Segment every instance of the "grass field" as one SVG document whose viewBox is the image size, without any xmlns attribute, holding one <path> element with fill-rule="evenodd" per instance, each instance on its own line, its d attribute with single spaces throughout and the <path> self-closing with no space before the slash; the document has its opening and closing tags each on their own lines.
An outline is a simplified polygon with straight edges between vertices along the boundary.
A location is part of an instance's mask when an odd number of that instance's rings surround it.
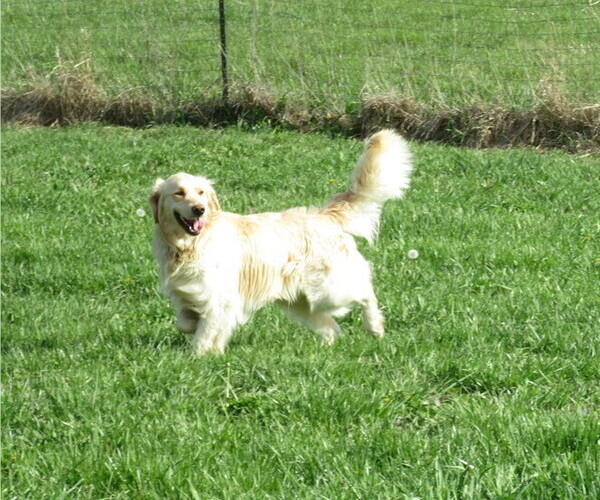
<svg viewBox="0 0 600 500">
<path fill-rule="evenodd" d="M 600 492 L 599 295 L 600 247 L 598 158 L 521 150 L 485 152 L 415 144 L 416 168 L 414 183 L 404 200 L 386 205 L 379 239 L 374 247 L 360 244 L 375 268 L 375 287 L 388 320 L 387 336 L 378 342 L 363 332 L 356 312 L 341 321 L 344 334 L 333 347 L 323 348 L 316 337 L 268 307 L 237 333 L 224 356 L 193 359 L 174 325 L 171 308 L 157 290 L 156 267 L 150 252 L 152 218 L 138 215 L 154 178 L 185 169 L 216 178 L 222 206 L 230 211 L 258 211 L 324 202 L 329 195 L 343 189 L 361 144 L 348 139 L 263 129 L 214 131 L 164 126 L 142 130 L 84 126 L 61 129 L 3 129 L 2 154 L 2 498 L 16 498 L 312 498 L 599 498 Z M 409 249 L 418 249 L 419 259 L 407 259 Z"/>
<path fill-rule="evenodd" d="M 389 93 L 433 106 L 497 105 L 506 108 L 530 108 L 551 93 L 580 106 L 598 104 L 599 29 L 600 4 L 576 0 L 550 3 L 532 0 L 509 3 L 499 0 L 474 0 L 454 2 L 444 0 L 359 2 L 329 1 L 281 2 L 226 0 L 230 80 L 233 85 L 259 85 L 284 98 L 337 112 L 352 111 L 363 94 Z M 46 79 L 57 68 L 89 72 L 100 87 L 113 95 L 131 91 L 144 93 L 174 106 L 183 101 L 220 94 L 219 25 L 217 3 L 155 0 L 86 2 L 82 0 L 5 0 L 2 4 L 2 69 L 3 85 L 13 87 Z"/>
</svg>

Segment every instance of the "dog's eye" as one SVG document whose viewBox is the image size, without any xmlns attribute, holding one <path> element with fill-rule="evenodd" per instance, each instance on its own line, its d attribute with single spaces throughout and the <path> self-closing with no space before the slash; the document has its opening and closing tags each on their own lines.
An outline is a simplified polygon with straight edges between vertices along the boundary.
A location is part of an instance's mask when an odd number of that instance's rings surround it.
<svg viewBox="0 0 600 500">
<path fill-rule="evenodd" d="M 203 195 L 204 193 L 205 192 L 201 189 L 198 189 L 197 191 L 198 195 Z"/>
<path fill-rule="evenodd" d="M 179 197 L 185 197 L 185 190 L 181 189 L 174 194 L 174 196 Z"/>
</svg>

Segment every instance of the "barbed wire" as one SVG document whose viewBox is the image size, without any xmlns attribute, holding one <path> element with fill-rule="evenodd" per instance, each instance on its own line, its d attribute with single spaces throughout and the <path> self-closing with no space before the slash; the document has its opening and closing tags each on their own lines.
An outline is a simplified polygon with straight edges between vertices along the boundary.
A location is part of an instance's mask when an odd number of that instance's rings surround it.
<svg viewBox="0 0 600 500">
<path fill-rule="evenodd" d="M 390 54 L 359 53 L 340 50 L 332 51 L 317 48 L 311 51 L 311 55 L 316 53 L 345 58 L 358 58 L 362 60 L 366 58 L 370 60 L 377 59 L 390 59 Z M 504 62 L 502 66 L 507 67 L 529 69 L 538 66 L 552 66 L 553 62 L 542 59 L 525 63 Z M 452 64 L 457 62 L 458 58 L 446 58 L 434 56 L 429 60 L 435 63 L 443 63 Z M 423 55 L 403 55 L 397 59 L 399 64 L 407 60 L 418 61 L 422 61 Z M 570 67 L 582 67 L 589 66 L 589 63 L 580 63 L 569 61 L 566 64 Z M 478 64 L 487 63 L 493 63 L 493 60 L 480 58 Z M 280 45 L 279 48 L 294 49 L 296 45 Z"/>
<path fill-rule="evenodd" d="M 421 3 L 425 3 L 445 5 L 463 5 L 475 7 L 509 9 L 532 8 L 563 7 L 587 7 L 596 4 L 588 0 L 576 2 L 575 1 L 548 3 L 542 2 L 530 4 L 507 5 L 489 4 L 484 1 L 475 1 L 469 2 L 462 0 L 420 0 Z M 60 3 L 55 0 L 30 0 L 26 1 L 21 1 L 11 3 L 20 3 L 26 5 L 47 5 L 60 6 L 68 4 L 82 4 L 82 0 L 60 0 Z M 238 5 L 254 6 L 254 3 L 245 2 L 244 0 L 235 0 L 231 3 Z M 312 2 L 314 6 L 315 4 L 323 8 L 323 4 L 319 2 Z M 205 7 L 203 8 L 216 10 L 218 8 L 216 7 Z M 304 3 L 310 4 L 311 2 Z M 329 9 L 329 5 L 326 7 Z"/>
<path fill-rule="evenodd" d="M 241 36 L 237 34 L 229 37 L 236 43 L 249 42 L 259 42 L 259 38 L 265 35 L 278 34 L 282 33 L 292 35 L 296 34 L 301 35 L 306 33 L 307 29 L 302 27 L 297 29 L 292 29 L 288 28 L 284 29 L 261 29 L 254 34 L 249 36 Z M 577 51 L 587 51 L 596 49 L 600 49 L 600 40 L 595 40 L 590 45 L 584 46 L 580 45 L 576 46 L 548 46 L 543 49 L 546 52 Z M 408 43 L 404 40 L 387 40 L 377 39 L 377 44 L 381 46 L 386 45 L 400 45 L 405 49 L 414 49 L 419 47 L 424 48 L 431 49 L 432 44 L 416 43 Z M 452 45 L 452 49 L 471 50 L 489 50 L 494 47 L 482 45 L 475 45 L 468 41 L 467 44 L 455 43 Z M 508 52 L 531 52 L 540 48 L 530 47 L 502 47 L 502 50 Z M 339 39 L 356 40 L 356 35 L 352 34 L 336 34 L 334 38 Z M 305 48 L 310 47 L 311 39 L 303 40 L 303 45 L 287 45 L 287 47 Z M 279 49 L 284 46 L 278 45 Z"/>
<path fill-rule="evenodd" d="M 99 9 L 93 4 L 88 4 L 86 9 L 46 11 L 42 14 L 36 9 L 35 14 L 42 18 L 49 19 L 60 17 L 76 16 L 89 17 L 99 16 L 108 17 L 112 16 L 142 14 L 146 15 L 153 14 L 166 14 L 170 15 L 179 14 L 208 13 L 218 14 L 217 6 L 207 7 L 181 8 L 172 7 L 156 8 L 143 7 L 139 8 L 132 7 L 125 9 Z M 529 20 L 514 20 L 466 17 L 453 14 L 440 14 L 428 12 L 421 14 L 410 12 L 411 19 L 437 19 L 449 21 L 477 21 L 501 24 L 532 24 L 548 22 L 562 23 L 599 20 L 599 17 L 584 17 L 564 19 L 552 18 Z M 525 9 L 532 8 L 528 6 L 513 6 L 487 5 L 476 3 L 452 2 L 445 2 L 437 0 L 420 0 L 424 3 L 457 6 L 467 6 L 489 8 L 495 8 L 523 13 Z M 336 14 L 337 12 L 358 13 L 358 12 L 375 14 L 382 13 L 389 14 L 389 10 L 375 7 L 355 7 L 328 5 L 326 12 Z M 235 14 L 255 14 L 261 12 L 254 5 L 238 3 Z M 552 7 L 578 6 L 584 8 L 593 6 L 589 4 L 582 5 L 576 4 L 552 4 L 543 6 L 543 8 Z M 62 4 L 58 5 L 54 2 L 41 2 L 27 4 L 32 6 L 51 5 L 59 9 Z M 36 23 L 23 23 L 23 25 L 34 26 Z M 74 3 L 80 4 L 82 0 L 73 0 Z M 539 4 L 535 8 L 542 8 Z M 320 3 L 317 7 L 323 7 Z"/>
<path fill-rule="evenodd" d="M 548 23 L 559 24 L 571 24 L 575 22 L 596 21 L 600 21 L 600 16 L 591 16 L 572 18 L 550 18 L 546 17 L 539 19 L 526 19 L 510 20 L 505 18 L 501 19 L 497 19 L 488 17 L 473 17 L 464 15 L 452 14 L 422 13 L 412 13 L 411 11 L 410 16 L 411 21 L 423 19 L 429 21 L 436 20 L 440 20 L 444 22 L 454 22 L 458 21 L 473 22 L 477 22 L 506 25 L 507 24 L 524 25 Z M 306 15 L 287 12 L 269 12 L 262 15 L 287 17 L 301 21 L 308 19 Z M 318 19 L 321 23 L 329 19 L 336 22 L 340 19 L 336 14 L 335 9 L 327 10 L 328 17 Z M 391 13 L 371 9 L 367 12 L 374 14 L 386 14 L 389 18 Z M 254 11 L 249 11 L 249 15 L 253 15 L 257 16 L 262 13 Z M 359 12 L 361 9 L 351 10 L 344 9 L 344 11 L 353 12 Z M 397 17 L 401 17 L 402 12 L 397 12 Z M 370 26 L 363 23 L 357 23 L 362 26 Z"/>
<path fill-rule="evenodd" d="M 117 24 L 113 25 L 94 26 L 93 28 L 86 25 L 73 26 L 59 25 L 62 30 L 67 30 L 71 29 L 83 31 L 85 30 L 102 31 L 116 30 L 121 28 L 132 29 L 174 29 L 181 29 L 183 25 L 177 24 L 139 24 L 135 25 L 127 24 Z M 209 26 L 214 27 L 214 23 L 204 22 L 201 22 L 183 26 L 192 28 L 196 28 L 200 26 Z"/>
<path fill-rule="evenodd" d="M 600 21 L 600 17 L 584 17 L 564 19 L 552 18 L 547 18 L 531 20 L 516 20 L 481 18 L 462 16 L 450 16 L 430 14 L 417 15 L 411 15 L 411 21 L 422 19 L 429 21 L 434 20 L 440 20 L 444 22 L 473 22 L 504 25 L 517 25 L 552 24 L 557 25 L 591 21 Z M 336 24 L 363 28 L 367 29 L 374 28 L 397 28 L 406 29 L 406 26 L 370 25 L 363 23 L 355 23 L 341 22 L 332 15 L 331 20 Z M 297 14 L 279 13 L 269 13 L 269 16 L 283 17 L 292 19 L 300 22 L 309 20 L 323 22 L 327 19 L 308 18 Z M 75 20 L 69 19 L 70 13 L 56 13 L 56 15 L 50 14 L 44 14 L 43 19 L 51 19 L 55 17 L 60 17 L 62 22 L 55 23 L 52 27 L 62 27 Z M 6 20 L 3 24 L 3 30 L 13 30 L 25 27 L 39 27 L 39 22 L 22 22 L 17 26 L 6 25 Z M 132 25 L 122 22 L 101 26 L 96 26 L 95 29 L 110 29 L 121 26 L 126 26 L 130 28 L 143 27 L 148 25 Z M 214 26 L 214 21 L 193 19 L 182 26 L 196 26 L 200 24 Z M 101 12 L 102 16 L 115 16 L 134 13 L 124 10 Z M 156 13 L 168 13 L 174 18 L 173 14 L 187 14 L 199 10 L 177 10 L 173 11 L 152 11 Z M 153 24 L 152 27 L 181 28 L 181 24 Z M 94 17 L 88 11 L 85 20 Z M 468 31 L 463 33 L 470 34 Z M 145 13 L 141 11 L 137 13 Z"/>
<path fill-rule="evenodd" d="M 49 39 L 32 41 L 24 39 L 7 38 L 3 38 L 3 42 L 9 42 L 13 44 L 22 42 L 27 45 L 32 46 L 46 46 L 50 43 L 56 42 L 55 40 Z M 218 44 L 218 38 L 214 37 L 208 38 L 200 38 L 178 39 L 178 43 L 207 43 Z M 160 41 L 155 39 L 147 39 L 136 42 L 144 44 L 151 42 L 156 45 L 160 44 Z M 67 40 L 77 42 L 81 48 L 83 43 L 81 38 L 70 40 L 67 36 Z M 65 38 L 64 34 L 61 34 L 59 41 L 65 42 Z M 130 44 L 130 46 L 135 46 L 135 44 Z"/>
<path fill-rule="evenodd" d="M 108 55 L 88 54 L 82 54 L 82 61 L 89 61 L 92 63 L 98 61 L 110 61 L 121 62 L 130 64 L 141 63 L 147 63 L 151 61 L 163 60 L 167 61 L 172 59 L 172 53 L 159 53 L 161 52 L 150 55 L 141 55 L 129 53 L 127 54 L 112 54 Z M 215 65 L 218 61 L 219 52 L 215 50 L 211 52 L 178 52 L 178 55 L 193 57 L 209 57 L 214 58 Z M 48 59 L 41 54 L 34 54 L 30 56 L 30 60 L 36 60 L 43 61 Z M 55 64 L 54 60 L 48 64 Z M 148 71 L 152 71 L 150 67 Z M 197 71 L 197 69 L 193 69 L 193 71 Z"/>
<path fill-rule="evenodd" d="M 131 9 L 101 10 L 88 10 L 45 12 L 40 16 L 39 12 L 34 13 L 45 19 L 64 18 L 81 16 L 81 18 L 91 18 L 99 15 L 103 17 L 116 17 L 121 15 L 150 14 L 187 14 L 205 12 L 217 13 L 217 8 L 211 8 L 177 9 L 170 9 L 140 9 L 139 10 Z M 21 23 L 22 26 L 36 26 L 38 23 Z"/>
<path fill-rule="evenodd" d="M 206 21 L 202 22 L 196 21 L 192 24 L 187 25 L 175 24 L 120 24 L 97 26 L 92 27 L 85 25 L 74 26 L 56 25 L 62 31 L 70 29 L 84 31 L 98 31 L 126 29 L 139 29 L 156 28 L 173 29 L 192 28 L 200 26 L 209 26 L 214 27 L 214 23 Z M 381 25 L 361 23 L 338 22 L 338 26 L 349 26 L 362 29 L 393 29 L 401 31 L 408 31 L 433 33 L 458 34 L 467 36 L 476 35 L 486 35 L 490 33 L 475 31 L 466 31 L 457 29 L 449 30 L 435 30 L 394 25 Z M 294 33 L 300 34 L 316 30 L 322 32 L 321 28 L 317 26 L 311 27 L 303 26 L 296 29 L 260 29 L 258 34 L 277 33 L 289 34 Z M 556 36 L 557 32 L 540 32 L 530 33 L 508 32 L 494 32 L 494 36 L 512 36 L 525 37 Z M 316 18 L 278 13 L 274 16 L 292 19 L 298 21 L 314 23 L 321 20 Z M 38 26 L 26 23 L 18 26 L 3 25 L 3 31 L 8 30 L 20 31 L 25 26 Z M 595 35 L 600 33 L 600 29 L 596 30 L 569 32 L 569 35 Z M 335 33 L 335 38 L 358 38 L 354 33 L 345 35 Z M 3 41 L 10 41 L 10 38 L 3 37 Z M 471 19 L 478 22 L 482 20 L 479 19 Z M 580 20 L 589 20 L 593 18 L 580 19 Z M 245 24 L 240 22 L 240 27 Z M 35 43 L 31 39 L 29 43 Z"/>
<path fill-rule="evenodd" d="M 461 0 L 419 0 L 421 4 L 425 3 L 434 5 L 468 7 L 497 9 L 502 10 L 516 10 L 533 9 L 560 8 L 568 7 L 575 8 L 589 8 L 593 7 L 598 3 L 589 0 L 580 2 L 572 2 L 539 3 L 527 4 L 522 3 L 517 5 L 507 5 L 500 2 L 497 4 L 490 4 L 484 1 L 479 1 L 469 2 Z M 387 9 L 386 5 L 380 3 L 366 7 L 360 7 L 348 6 L 346 2 L 341 1 L 337 4 L 329 2 L 326 7 L 328 11 L 335 10 L 366 12 L 372 11 L 378 8 Z M 256 9 L 261 7 L 255 2 L 249 2 L 242 0 L 236 0 L 232 2 L 237 6 L 242 6 Z M 303 4 L 304 6 L 324 8 L 322 2 L 314 1 L 312 2 L 304 0 Z M 403 2 L 397 2 L 398 7 L 402 6 Z M 414 2 L 406 1 L 403 3 L 411 3 L 414 7 Z M 289 9 L 289 4 L 284 5 Z"/>
<path fill-rule="evenodd" d="M 358 23 L 343 21 L 336 21 L 336 26 L 348 26 L 354 28 L 369 30 L 393 29 L 401 31 L 421 32 L 426 31 L 422 28 L 407 27 L 406 25 L 394 25 L 376 24 Z M 489 32 L 462 30 L 455 29 L 451 30 L 439 30 L 427 29 L 427 34 L 436 34 L 440 33 L 447 34 L 454 34 L 458 33 L 465 36 L 474 36 L 489 35 Z M 513 31 L 514 32 L 495 32 L 494 35 L 507 36 L 532 37 L 536 38 L 542 36 L 556 36 L 556 32 L 545 32 L 525 33 Z M 290 19 L 297 21 L 308 22 L 312 23 L 319 22 L 323 21 L 317 18 L 284 13 L 273 13 L 272 16 Z M 576 32 L 569 32 L 570 35 L 593 35 L 600 34 L 600 29 L 596 30 Z M 307 30 L 317 30 L 322 31 L 322 28 L 317 27 L 313 28 L 307 28 Z"/>
<path fill-rule="evenodd" d="M 571 2 L 545 3 L 541 3 L 525 5 L 502 5 L 488 4 L 480 2 L 470 2 L 450 0 L 421 0 L 422 3 L 438 4 L 443 5 L 453 5 L 474 7 L 481 8 L 494 8 L 508 10 L 541 9 L 563 7 L 587 7 L 591 5 L 587 1 L 585 5 L 579 3 Z"/>
</svg>

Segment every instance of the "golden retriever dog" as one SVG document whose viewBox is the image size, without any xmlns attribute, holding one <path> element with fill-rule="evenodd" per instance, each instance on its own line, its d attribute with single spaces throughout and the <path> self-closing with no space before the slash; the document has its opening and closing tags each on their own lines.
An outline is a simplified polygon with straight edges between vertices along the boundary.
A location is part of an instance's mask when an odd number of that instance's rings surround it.
<svg viewBox="0 0 600 500">
<path fill-rule="evenodd" d="M 332 344 L 341 330 L 333 317 L 345 314 L 353 305 L 361 306 L 365 329 L 378 339 L 384 335 L 384 320 L 373 291 L 370 265 L 358 251 L 353 236 L 365 237 L 371 243 L 376 235 L 382 206 L 387 200 L 400 198 L 408 186 L 412 168 L 410 152 L 404 140 L 392 130 L 383 130 L 371 136 L 366 142 L 364 152 L 358 161 L 348 189 L 343 193 L 335 195 L 321 208 L 294 208 L 281 212 L 241 215 L 222 211 L 211 181 L 203 177 L 181 173 L 156 181 L 150 199 L 155 225 L 153 251 L 159 265 L 160 282 L 165 293 L 174 304 L 178 329 L 192 335 L 192 351 L 197 355 L 209 352 L 222 353 L 234 329 L 248 320 L 254 311 L 270 303 L 276 303 L 293 319 L 320 334 L 326 344 Z"/>
</svg>

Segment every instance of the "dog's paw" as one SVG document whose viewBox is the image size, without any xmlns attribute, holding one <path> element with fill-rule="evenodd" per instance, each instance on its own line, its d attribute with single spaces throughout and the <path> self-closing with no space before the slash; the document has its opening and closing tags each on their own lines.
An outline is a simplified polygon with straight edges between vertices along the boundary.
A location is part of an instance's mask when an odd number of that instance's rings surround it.
<svg viewBox="0 0 600 500">
<path fill-rule="evenodd" d="M 382 328 L 380 329 L 370 330 L 369 333 L 375 338 L 379 339 L 383 338 L 385 334 L 385 330 Z"/>
<path fill-rule="evenodd" d="M 329 333 L 327 334 L 321 334 L 321 343 L 326 346 L 330 346 L 334 344 L 337 338 L 337 334 L 333 333 Z"/>
<path fill-rule="evenodd" d="M 195 357 L 200 357 L 208 354 L 219 355 L 224 354 L 224 349 L 213 345 L 207 345 L 201 344 L 199 345 L 192 345 L 191 353 Z"/>
<path fill-rule="evenodd" d="M 363 318 L 364 322 L 364 326 L 368 333 L 374 337 L 379 339 L 383 337 L 385 333 L 385 321 L 383 316 L 378 309 L 373 312 L 372 310 L 369 314 L 366 314 Z"/>
</svg>

